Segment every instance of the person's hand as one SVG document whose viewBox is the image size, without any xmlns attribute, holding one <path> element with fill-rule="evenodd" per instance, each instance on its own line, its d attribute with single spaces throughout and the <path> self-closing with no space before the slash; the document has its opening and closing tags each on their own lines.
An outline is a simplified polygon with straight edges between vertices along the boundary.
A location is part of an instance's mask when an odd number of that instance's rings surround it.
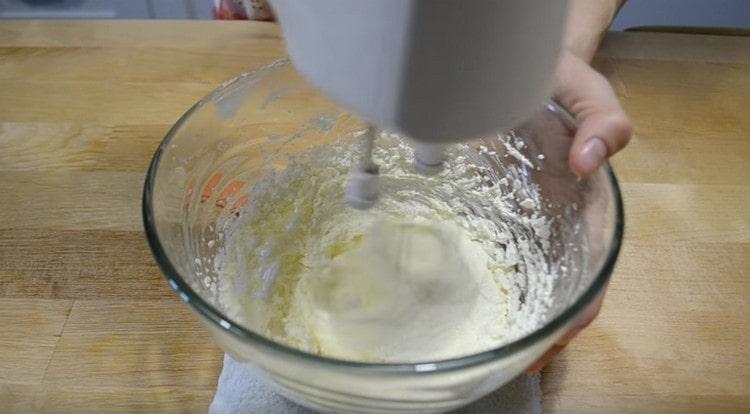
<svg viewBox="0 0 750 414">
<path fill-rule="evenodd" d="M 587 176 L 595 172 L 604 162 L 627 144 L 632 134 L 632 123 L 622 108 L 611 86 L 605 77 L 598 73 L 587 63 L 570 52 L 564 52 L 556 74 L 554 90 L 555 99 L 574 116 L 578 127 L 569 154 L 570 169 L 579 176 Z M 555 343 L 543 356 L 527 369 L 528 372 L 536 372 L 546 366 L 572 339 L 595 319 L 601 308 L 605 293 L 603 290 L 598 298 L 579 316 L 572 328 Z"/>
<path fill-rule="evenodd" d="M 601 308 L 605 294 L 606 287 L 601 293 L 581 315 L 576 321 L 571 329 L 564 335 L 541 357 L 526 370 L 530 373 L 537 372 L 541 370 L 552 361 L 555 356 L 561 352 L 570 341 L 574 338 L 596 318 Z"/>
<path fill-rule="evenodd" d="M 586 62 L 572 53 L 565 50 L 562 55 L 555 77 L 553 94 L 556 100 L 574 116 L 578 126 L 570 152 L 569 159 L 571 170 L 579 176 L 588 176 L 597 170 L 605 160 L 623 148 L 629 142 L 632 132 L 632 123 L 622 108 L 613 89 L 605 77 L 598 73 Z"/>
</svg>

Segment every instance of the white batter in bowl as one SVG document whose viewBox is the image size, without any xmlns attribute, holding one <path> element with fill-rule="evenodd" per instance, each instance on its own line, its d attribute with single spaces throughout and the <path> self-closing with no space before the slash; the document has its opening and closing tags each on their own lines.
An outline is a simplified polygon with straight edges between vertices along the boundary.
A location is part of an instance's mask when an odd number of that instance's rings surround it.
<svg viewBox="0 0 750 414">
<path fill-rule="evenodd" d="M 344 198 L 344 183 L 357 155 L 356 146 L 344 144 L 318 147 L 295 157 L 284 171 L 272 173 L 258 181 L 250 192 L 250 202 L 225 229 L 225 245 L 214 261 L 219 282 L 219 295 L 233 318 L 272 339 L 315 354 L 358 361 L 383 362 L 413 362 L 455 358 L 495 348 L 539 326 L 556 274 L 546 265 L 545 250 L 550 232 L 548 221 L 535 207 L 542 203 L 536 188 L 514 177 L 503 177 L 508 186 L 503 187 L 492 180 L 488 161 L 497 154 L 483 147 L 479 153 L 463 144 L 451 149 L 444 172 L 428 178 L 413 170 L 413 152 L 398 136 L 383 134 L 374 155 L 381 168 L 381 198 L 375 208 L 364 211 L 348 208 Z M 538 288 L 522 294 L 521 284 L 533 283 Z M 527 272 L 519 274 L 519 261 Z"/>
</svg>

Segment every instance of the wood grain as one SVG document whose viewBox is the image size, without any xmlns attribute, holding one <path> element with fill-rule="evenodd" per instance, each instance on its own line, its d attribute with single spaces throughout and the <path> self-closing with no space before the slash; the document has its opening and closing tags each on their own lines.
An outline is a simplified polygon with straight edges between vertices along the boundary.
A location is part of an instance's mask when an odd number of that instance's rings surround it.
<svg viewBox="0 0 750 414">
<path fill-rule="evenodd" d="M 3 333 L 0 339 L 0 368 L 0 384 L 5 383 L 36 384 L 42 381 L 71 310 L 73 302 L 68 300 L 18 299 L 3 297 L 0 301 L 0 319 Z"/>
<path fill-rule="evenodd" d="M 221 351 L 160 277 L 141 232 L 140 200 L 145 170 L 154 150 L 172 123 L 192 104 L 224 80 L 284 56 L 278 28 L 273 24 L 240 22 L 0 21 L 0 245 L 0 402 L 1 412 L 206 412 L 221 365 Z M 551 413 L 650 412 L 746 412 L 750 410 L 750 168 L 750 38 L 618 32 L 607 37 L 595 64 L 611 81 L 637 126 L 633 142 L 613 161 L 622 185 L 626 207 L 626 240 L 600 317 L 543 372 L 544 410 Z"/>
<path fill-rule="evenodd" d="M 60 385 L 72 385 L 99 387 L 135 387 L 180 386 L 190 388 L 209 389 L 215 385 L 221 358 L 218 348 L 204 332 L 202 326 L 183 322 L 195 318 L 177 299 L 172 300 L 154 301 L 131 300 L 114 302 L 109 300 L 80 300 L 75 302 L 44 377 L 44 383 Z"/>
</svg>

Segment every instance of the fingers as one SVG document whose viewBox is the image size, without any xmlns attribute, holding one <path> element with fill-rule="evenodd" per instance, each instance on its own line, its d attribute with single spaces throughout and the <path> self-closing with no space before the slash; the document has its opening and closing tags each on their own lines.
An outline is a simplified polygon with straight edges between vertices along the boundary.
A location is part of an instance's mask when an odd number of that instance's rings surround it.
<svg viewBox="0 0 750 414">
<path fill-rule="evenodd" d="M 554 357 L 560 353 L 574 337 L 589 325 L 596 317 L 601 309 L 604 297 L 605 289 L 599 295 L 586 309 L 571 329 L 563 335 L 560 339 L 526 370 L 527 373 L 533 373 L 539 371 L 552 361 Z"/>
<path fill-rule="evenodd" d="M 555 343 L 559 345 L 566 345 L 584 329 L 590 325 L 600 312 L 604 298 L 605 291 L 603 291 L 584 311 L 571 329 Z"/>
<path fill-rule="evenodd" d="M 525 371 L 528 373 L 535 373 L 540 371 L 553 360 L 555 356 L 561 352 L 565 347 L 565 345 L 561 345 L 555 344 L 540 358 Z"/>
<path fill-rule="evenodd" d="M 632 132 L 632 123 L 622 108 L 613 89 L 605 77 L 598 73 L 585 62 L 568 53 L 563 55 L 555 80 L 555 97 L 576 119 L 578 126 L 569 155 L 569 161 L 572 171 L 580 176 L 587 176 L 596 171 L 607 159 L 625 146 L 630 139 Z"/>
</svg>

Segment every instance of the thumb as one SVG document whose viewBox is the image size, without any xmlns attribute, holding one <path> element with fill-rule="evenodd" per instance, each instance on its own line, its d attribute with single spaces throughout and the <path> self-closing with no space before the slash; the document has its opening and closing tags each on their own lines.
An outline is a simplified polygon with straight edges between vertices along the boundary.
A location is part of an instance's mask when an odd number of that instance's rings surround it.
<svg viewBox="0 0 750 414">
<path fill-rule="evenodd" d="M 587 176 L 594 172 L 611 156 L 624 147 L 630 139 L 632 132 L 632 123 L 622 108 L 613 89 L 607 79 L 582 60 L 567 52 L 562 58 L 556 74 L 554 96 L 576 119 L 578 126 L 570 151 L 569 160 L 571 170 L 579 176 Z"/>
</svg>

